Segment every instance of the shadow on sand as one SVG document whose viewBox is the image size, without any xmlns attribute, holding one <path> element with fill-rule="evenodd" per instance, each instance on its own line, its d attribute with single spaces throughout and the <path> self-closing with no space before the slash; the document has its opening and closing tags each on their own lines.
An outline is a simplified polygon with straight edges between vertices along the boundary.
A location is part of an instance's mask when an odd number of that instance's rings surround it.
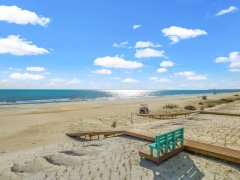
<svg viewBox="0 0 240 180">
<path fill-rule="evenodd" d="M 164 162 L 158 166 L 154 163 L 150 161 L 146 160 L 142 158 L 140 162 L 140 165 L 145 168 L 149 169 L 153 171 L 154 177 L 155 180 L 162 179 L 168 179 L 177 180 L 175 179 L 184 180 L 192 179 L 197 180 L 201 179 L 205 176 L 204 175 L 193 162 L 188 154 L 184 152 L 182 152 L 177 155 Z"/>
</svg>

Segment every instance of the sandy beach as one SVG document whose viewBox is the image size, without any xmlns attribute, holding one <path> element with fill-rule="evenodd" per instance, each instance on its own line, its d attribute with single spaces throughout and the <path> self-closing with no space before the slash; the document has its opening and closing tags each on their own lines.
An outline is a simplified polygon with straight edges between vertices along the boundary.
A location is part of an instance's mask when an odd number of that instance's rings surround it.
<svg viewBox="0 0 240 180">
<path fill-rule="evenodd" d="M 194 179 L 231 179 L 235 180 L 240 178 L 240 166 L 215 159 L 193 154 L 182 152 L 158 166 L 149 161 L 140 159 L 138 151 L 143 147 L 150 142 L 124 136 L 117 136 L 97 139 L 90 141 L 84 141 L 67 137 L 65 133 L 71 132 L 97 130 L 120 129 L 133 128 L 147 130 L 155 133 L 162 132 L 179 127 L 185 127 L 185 138 L 203 142 L 240 150 L 240 116 L 229 116 L 206 114 L 195 114 L 185 117 L 182 116 L 175 119 L 152 119 L 145 117 L 141 117 L 136 115 L 140 104 L 148 104 L 149 108 L 152 112 L 162 112 L 166 113 L 174 111 L 184 111 L 184 107 L 188 105 L 194 106 L 199 110 L 222 112 L 240 114 L 240 95 L 236 96 L 237 92 L 227 94 L 207 95 L 207 100 L 202 100 L 201 95 L 178 96 L 121 100 L 108 100 L 88 101 L 61 103 L 37 104 L 13 105 L 0 105 L 0 179 L 180 179 L 189 179 L 190 177 Z M 163 107 L 168 104 L 173 104 L 178 107 L 175 109 L 164 109 Z M 224 98 L 233 100 L 228 102 L 224 102 Z M 221 104 L 216 103 L 222 99 Z M 116 127 L 112 126 L 116 123 Z"/>
</svg>

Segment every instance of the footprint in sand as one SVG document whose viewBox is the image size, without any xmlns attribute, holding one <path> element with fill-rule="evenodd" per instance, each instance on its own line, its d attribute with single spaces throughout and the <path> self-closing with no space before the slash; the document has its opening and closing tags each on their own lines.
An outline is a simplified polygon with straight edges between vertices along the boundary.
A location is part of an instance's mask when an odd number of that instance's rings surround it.
<svg viewBox="0 0 240 180">
<path fill-rule="evenodd" d="M 18 173 L 36 173 L 44 169 L 49 168 L 49 166 L 44 162 L 40 159 L 39 159 L 35 161 L 26 162 L 23 164 L 17 163 L 13 164 L 13 166 L 11 168 L 11 172 Z"/>
<path fill-rule="evenodd" d="M 55 155 L 51 155 L 43 157 L 47 162 L 53 165 L 58 166 L 69 166 L 76 167 L 80 165 L 81 163 L 81 159 L 77 159 L 76 157 L 67 156 L 63 154 L 57 154 Z M 83 155 L 82 157 L 84 157 Z"/>
<path fill-rule="evenodd" d="M 81 151 L 74 151 L 68 150 L 70 151 L 61 151 L 58 153 L 63 153 L 67 155 L 74 156 L 84 156 L 84 153 Z"/>
</svg>

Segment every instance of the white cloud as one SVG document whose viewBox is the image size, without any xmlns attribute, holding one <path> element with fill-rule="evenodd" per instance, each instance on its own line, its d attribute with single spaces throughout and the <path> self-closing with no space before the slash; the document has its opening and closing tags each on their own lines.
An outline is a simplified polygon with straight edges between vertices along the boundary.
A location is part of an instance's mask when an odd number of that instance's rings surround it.
<svg viewBox="0 0 240 180">
<path fill-rule="evenodd" d="M 219 11 L 219 12 L 214 15 L 219 16 L 230 13 L 235 12 L 239 9 L 238 8 L 234 6 L 230 6 L 228 9 L 224 9 Z"/>
<path fill-rule="evenodd" d="M 108 79 L 112 80 L 119 80 L 121 78 L 117 77 L 112 77 Z"/>
<path fill-rule="evenodd" d="M 104 74 L 107 75 L 112 74 L 112 71 L 108 69 L 98 69 L 94 71 L 91 72 L 97 74 L 102 74 L 100 75 Z"/>
<path fill-rule="evenodd" d="M 26 67 L 26 70 L 29 71 L 40 72 L 44 72 L 46 69 L 43 67 L 37 67 L 29 66 L 31 67 Z"/>
<path fill-rule="evenodd" d="M 38 74 L 21 73 L 13 73 L 9 76 L 11 79 L 22 80 L 40 80 L 45 79 L 45 76 Z"/>
<path fill-rule="evenodd" d="M 60 83 L 61 81 L 61 83 L 66 81 L 66 79 L 62 78 L 54 78 L 49 80 L 52 82 L 56 82 Z"/>
<path fill-rule="evenodd" d="M 78 84 L 82 81 L 78 80 L 80 79 L 75 78 L 71 79 L 69 82 L 68 80 L 68 84 Z"/>
<path fill-rule="evenodd" d="M 163 32 L 164 36 L 166 36 L 171 40 L 173 44 L 178 42 L 183 39 L 188 39 L 197 37 L 202 35 L 206 35 L 207 33 L 206 31 L 199 29 L 188 29 L 180 27 L 174 26 L 170 26 L 172 27 L 162 29 L 162 34 Z"/>
<path fill-rule="evenodd" d="M 125 69 L 131 69 L 140 68 L 144 65 L 143 64 L 135 61 L 129 61 L 124 59 L 124 58 L 116 56 L 112 57 L 110 56 L 106 56 L 104 57 L 95 59 L 94 62 L 95 65 L 97 65 L 108 68 Z"/>
<path fill-rule="evenodd" d="M 170 82 L 170 80 L 166 78 L 161 78 L 156 81 L 157 82 L 164 82 L 165 83 Z"/>
<path fill-rule="evenodd" d="M 159 73 L 163 73 L 169 71 L 165 68 L 158 68 L 157 71 Z"/>
<path fill-rule="evenodd" d="M 171 67 L 175 65 L 176 64 L 171 61 L 162 61 L 160 64 L 161 67 Z"/>
<path fill-rule="evenodd" d="M 54 79 L 50 79 L 47 85 L 47 86 L 56 87 L 60 87 L 65 81 L 66 83 L 66 79 L 60 78 L 52 78 Z"/>
<path fill-rule="evenodd" d="M 125 42 L 115 43 L 114 42 L 113 47 L 120 48 L 126 48 L 130 49 L 131 48 L 128 44 L 128 41 L 123 41 Z"/>
<path fill-rule="evenodd" d="M 134 30 L 140 28 L 142 26 L 140 25 L 136 25 L 138 24 L 134 25 L 133 24 L 133 28 Z"/>
<path fill-rule="evenodd" d="M 161 51 L 149 48 L 144 48 L 146 49 L 137 49 L 135 55 L 136 58 L 145 58 L 160 57 L 165 57 L 164 53 L 165 54 L 164 50 L 159 50 Z"/>
<path fill-rule="evenodd" d="M 240 70 L 240 52 L 233 52 L 229 53 L 228 57 L 219 57 L 215 59 L 215 62 L 218 63 L 230 63 L 229 68 L 230 71 L 233 72 L 239 72 Z"/>
<path fill-rule="evenodd" d="M 162 78 L 154 77 L 150 77 L 149 80 L 150 80 L 157 83 L 163 82 L 164 83 L 170 82 L 171 81 L 167 78 Z"/>
<path fill-rule="evenodd" d="M 205 80 L 208 78 L 206 76 L 200 75 L 196 75 L 194 76 L 190 76 L 186 78 L 189 80 Z"/>
<path fill-rule="evenodd" d="M 17 56 L 32 55 L 44 54 L 49 53 L 48 50 L 44 49 L 45 48 L 40 48 L 30 42 L 25 40 L 26 39 L 21 39 L 20 36 L 12 35 L 10 35 L 6 38 L 0 38 L 0 54 L 12 54 Z"/>
<path fill-rule="evenodd" d="M 153 81 L 158 79 L 158 77 L 151 77 L 148 79 Z"/>
<path fill-rule="evenodd" d="M 215 62 L 218 63 L 229 62 L 229 59 L 226 57 L 219 57 L 215 59 Z"/>
<path fill-rule="evenodd" d="M 198 75 L 193 71 L 187 71 L 183 72 L 179 72 L 174 74 L 178 76 L 183 76 L 187 78 L 187 80 L 206 80 L 207 78 L 207 76 L 205 75 Z"/>
<path fill-rule="evenodd" d="M 175 75 L 182 76 L 186 76 L 187 77 L 196 75 L 195 74 L 195 72 L 191 71 L 184 71 L 186 72 L 181 72 L 175 73 Z"/>
<path fill-rule="evenodd" d="M 44 17 L 38 15 L 34 12 L 28 11 L 29 10 L 24 10 L 16 6 L 7 6 L 1 5 L 0 8 L 0 21 L 5 21 L 9 23 L 21 24 L 22 25 L 31 24 L 36 25 L 45 26 L 50 22 L 50 18 Z"/>
<path fill-rule="evenodd" d="M 48 82 L 47 86 L 54 87 L 61 87 L 67 84 L 68 85 L 76 85 L 80 83 L 82 81 L 76 78 L 70 79 L 70 80 L 62 78 L 52 78 L 54 79 L 50 79 Z"/>
<path fill-rule="evenodd" d="M 140 41 L 136 42 L 135 48 L 141 48 L 156 47 L 161 47 L 161 45 L 159 44 L 155 44 L 149 41 L 143 42 L 145 41 Z"/>
<path fill-rule="evenodd" d="M 135 79 L 129 78 L 124 79 L 122 82 L 127 83 L 139 83 L 139 81 Z"/>
<path fill-rule="evenodd" d="M 235 72 L 240 72 L 240 69 L 231 69 L 228 71 Z"/>
</svg>

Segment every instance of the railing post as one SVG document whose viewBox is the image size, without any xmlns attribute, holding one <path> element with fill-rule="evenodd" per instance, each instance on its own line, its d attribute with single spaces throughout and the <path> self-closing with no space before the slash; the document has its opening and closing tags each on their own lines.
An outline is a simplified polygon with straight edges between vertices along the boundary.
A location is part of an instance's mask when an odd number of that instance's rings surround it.
<svg viewBox="0 0 240 180">
<path fill-rule="evenodd" d="M 175 150 L 177 141 L 176 140 L 176 136 L 175 132 L 177 131 L 173 131 L 173 139 L 172 150 Z"/>
<path fill-rule="evenodd" d="M 165 142 L 164 149 L 164 153 L 168 153 L 168 134 L 165 134 Z"/>
<path fill-rule="evenodd" d="M 153 156 L 153 148 L 150 147 L 150 155 Z"/>
<path fill-rule="evenodd" d="M 185 145 L 184 144 L 184 128 L 182 128 L 181 131 L 181 140 L 180 143 L 181 141 L 181 146 Z"/>
</svg>

